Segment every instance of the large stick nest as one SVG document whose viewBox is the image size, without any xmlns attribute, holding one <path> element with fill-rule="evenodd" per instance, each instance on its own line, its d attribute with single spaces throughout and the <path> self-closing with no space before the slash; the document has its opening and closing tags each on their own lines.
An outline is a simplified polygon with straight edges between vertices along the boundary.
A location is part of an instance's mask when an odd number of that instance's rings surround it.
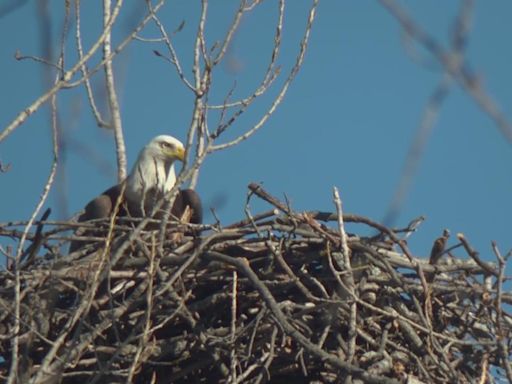
<svg viewBox="0 0 512 384">
<path fill-rule="evenodd" d="M 0 375 L 5 380 L 16 366 L 18 383 L 125 383 L 186 383 L 190 382 L 219 383 L 335 383 L 351 377 L 353 382 L 385 383 L 398 382 L 423 383 L 489 382 L 510 376 L 511 318 L 504 308 L 512 302 L 512 295 L 503 292 L 504 261 L 497 250 L 498 263 L 483 262 L 461 234 L 459 246 L 444 250 L 444 236 L 437 240 L 428 260 L 411 255 L 404 239 L 414 231 L 414 226 L 395 231 L 363 217 L 345 214 L 340 222 L 336 213 L 295 212 L 253 184 L 251 191 L 275 206 L 272 210 L 228 226 L 203 226 L 200 234 L 189 225 L 175 225 L 163 246 L 158 241 L 158 231 L 128 230 L 130 224 L 117 224 L 114 229 L 74 254 L 62 255 L 56 241 L 71 227 L 63 225 L 40 226 L 27 237 L 32 243 L 19 258 L 0 274 Z M 23 234 L 12 225 L 0 225 L 0 235 L 19 240 Z M 345 234 L 346 223 L 360 223 L 367 237 Z M 99 231 L 101 222 L 92 225 Z"/>
</svg>

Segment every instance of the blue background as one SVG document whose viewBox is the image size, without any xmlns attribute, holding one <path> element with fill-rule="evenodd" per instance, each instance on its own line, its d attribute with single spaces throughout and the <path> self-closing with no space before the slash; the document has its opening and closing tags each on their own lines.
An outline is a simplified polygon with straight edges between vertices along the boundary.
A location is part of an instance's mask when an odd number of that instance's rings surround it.
<svg viewBox="0 0 512 384">
<path fill-rule="evenodd" d="M 207 208 L 213 207 L 224 225 L 242 218 L 248 182 L 256 181 L 281 199 L 286 194 L 295 210 L 333 210 L 332 186 L 340 188 L 345 212 L 383 219 L 403 170 L 403 165 L 428 99 L 443 75 L 441 69 L 422 47 L 412 44 L 418 55 L 432 64 L 429 68 L 418 64 L 407 54 L 400 25 L 379 3 L 367 0 L 323 1 L 319 6 L 305 62 L 281 106 L 260 131 L 239 146 L 210 156 L 201 169 L 198 188 Z M 484 258 L 493 259 L 490 242 L 495 239 L 504 254 L 511 246 L 512 148 L 493 122 L 459 86 L 454 86 L 443 105 L 396 225 L 404 225 L 421 214 L 428 219 L 410 240 L 411 249 L 419 256 L 426 256 L 434 239 L 447 227 L 453 233 L 463 232 Z M 155 48 L 166 55 L 164 44 L 135 41 L 115 59 L 116 80 L 130 167 L 141 147 L 157 134 L 168 133 L 184 140 L 191 120 L 193 96 L 181 83 L 173 67 L 152 53 Z M 46 206 L 53 207 L 52 219 L 67 219 L 100 192 L 116 182 L 114 142 L 111 132 L 97 127 L 82 87 L 59 92 L 58 103 L 62 130 L 59 175 Z M 42 14 L 51 24 L 48 37 L 58 53 L 64 13 L 62 1 L 28 2 L 10 12 L 0 8 L 0 130 L 47 89 L 52 78 L 45 66 L 30 60 L 15 61 L 16 50 L 23 55 L 43 56 L 44 28 Z M 38 202 L 50 170 L 52 155 L 50 112 L 46 105 L 0 144 L 0 162 L 11 165 L 8 172 L 0 174 L 0 222 L 28 219 Z M 512 2 L 498 0 L 491 2 L 476 2 L 467 50 L 467 65 L 476 73 L 485 88 L 508 118 L 512 118 L 512 50 L 510 46 Z M 221 104 L 236 81 L 234 98 L 248 96 L 261 81 L 271 52 L 277 14 L 276 2 L 267 1 L 244 17 L 225 61 L 214 72 L 210 104 Z M 310 3 L 302 0 L 286 3 L 281 57 L 282 76 L 250 109 L 220 142 L 246 131 L 261 118 L 277 93 L 298 52 Z M 191 66 L 200 2 L 180 0 L 167 3 L 158 15 L 170 33 L 185 21 L 184 29 L 172 38 L 186 75 L 192 81 Z M 401 2 L 421 26 L 448 48 L 459 1 Z M 211 1 L 206 30 L 208 47 L 223 37 L 237 7 L 236 1 Z M 100 2 L 82 2 L 82 32 L 86 50 L 101 33 L 102 13 Z M 144 2 L 126 3 L 113 30 L 114 46 L 124 39 L 144 12 Z M 102 71 L 92 79 L 100 110 L 106 111 Z M 67 68 L 76 62 L 74 28 L 66 38 Z M 159 37 L 152 23 L 140 35 L 147 38 Z M 213 131 L 219 115 L 211 112 L 209 124 Z M 264 204 L 252 203 L 254 211 L 266 209 Z M 213 222 L 213 216 L 206 214 L 206 222 Z M 98 63 L 101 51 L 91 61 Z M 6 239 L 0 239 L 0 245 L 10 244 Z"/>
</svg>

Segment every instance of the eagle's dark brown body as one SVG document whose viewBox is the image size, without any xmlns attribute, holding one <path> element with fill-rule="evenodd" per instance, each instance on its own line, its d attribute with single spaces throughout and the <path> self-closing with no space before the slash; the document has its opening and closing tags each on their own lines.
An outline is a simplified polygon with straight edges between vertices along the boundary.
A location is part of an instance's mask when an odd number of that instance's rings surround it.
<svg viewBox="0 0 512 384">
<path fill-rule="evenodd" d="M 131 217 L 135 218 L 150 217 L 157 219 L 165 217 L 164 213 L 168 206 L 165 201 L 176 182 L 176 177 L 174 169 L 175 160 L 183 161 L 185 157 L 185 149 L 182 143 L 174 137 L 167 135 L 160 135 L 151 140 L 141 151 L 133 168 L 126 180 L 119 184 L 110 188 L 87 204 L 83 213 L 77 221 L 84 222 L 95 219 L 109 218 L 114 214 L 118 217 Z M 202 223 L 202 208 L 201 201 L 197 193 L 191 189 L 178 190 L 171 211 L 171 220 L 181 220 L 187 211 L 186 220 L 191 223 Z M 69 248 L 71 253 L 83 245 L 84 241 L 74 241 Z M 85 233 L 90 235 L 97 231 L 90 230 Z"/>
<path fill-rule="evenodd" d="M 123 191 L 123 185 L 119 184 L 108 189 L 99 196 L 87 204 L 83 213 L 77 221 L 84 222 L 91 220 L 111 217 L 117 204 L 119 204 L 117 217 L 130 217 L 137 218 L 149 216 L 154 205 L 158 203 L 158 197 L 148 192 L 144 210 L 142 209 L 141 204 L 138 205 L 128 202 L 126 198 L 120 196 Z M 202 223 L 202 205 L 198 194 L 193 189 L 185 189 L 179 191 L 176 197 L 171 210 L 170 220 L 180 220 L 188 207 L 191 210 L 189 222 L 194 224 L 198 224 Z M 73 252 L 79 249 L 85 243 L 82 241 L 75 241 L 71 243 L 69 253 Z M 164 203 L 161 209 L 154 214 L 153 218 L 160 220 L 163 216 Z"/>
</svg>

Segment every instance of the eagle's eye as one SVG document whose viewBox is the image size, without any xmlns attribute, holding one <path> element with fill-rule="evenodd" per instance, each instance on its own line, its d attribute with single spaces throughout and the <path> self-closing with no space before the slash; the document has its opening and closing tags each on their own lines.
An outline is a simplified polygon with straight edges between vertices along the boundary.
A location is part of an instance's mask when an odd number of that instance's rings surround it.
<svg viewBox="0 0 512 384">
<path fill-rule="evenodd" d="M 160 144 L 161 148 L 166 149 L 173 149 L 174 147 L 174 145 L 170 143 L 164 141 L 160 142 Z"/>
</svg>

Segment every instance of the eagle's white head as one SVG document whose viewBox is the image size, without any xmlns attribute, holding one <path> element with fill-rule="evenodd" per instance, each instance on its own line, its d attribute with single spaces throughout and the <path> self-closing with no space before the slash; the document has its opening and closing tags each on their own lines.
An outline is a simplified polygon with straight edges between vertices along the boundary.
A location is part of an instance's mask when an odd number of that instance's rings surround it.
<svg viewBox="0 0 512 384">
<path fill-rule="evenodd" d="M 168 135 L 159 135 L 153 139 L 142 149 L 134 166 L 127 179 L 126 190 L 125 192 L 127 200 L 134 203 L 146 201 L 148 192 L 160 194 L 170 191 L 176 181 L 176 177 L 173 163 L 177 160 L 183 161 L 185 157 L 185 149 L 183 144 L 177 139 Z"/>
</svg>

